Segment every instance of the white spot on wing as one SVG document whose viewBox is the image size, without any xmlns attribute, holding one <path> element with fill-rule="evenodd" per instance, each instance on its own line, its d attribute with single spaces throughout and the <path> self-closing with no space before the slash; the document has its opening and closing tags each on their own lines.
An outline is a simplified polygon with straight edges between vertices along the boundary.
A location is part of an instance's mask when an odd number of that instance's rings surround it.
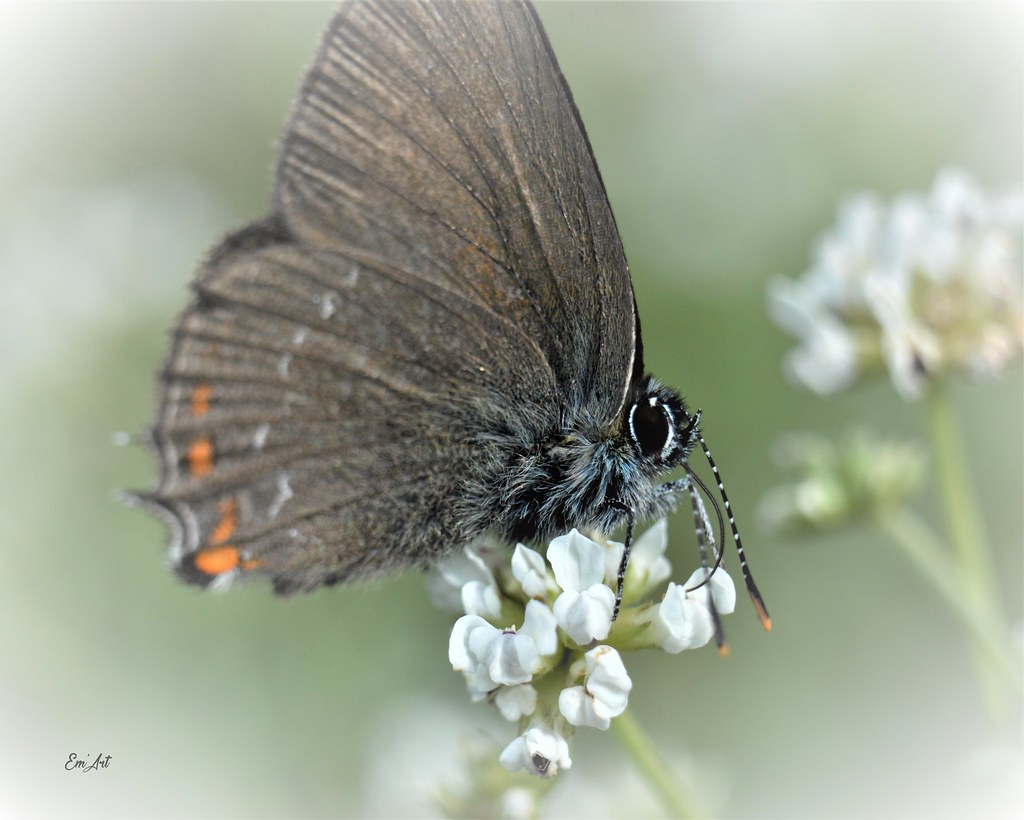
<svg viewBox="0 0 1024 820">
<path fill-rule="evenodd" d="M 229 571 L 223 572 L 213 577 L 206 589 L 219 592 L 227 590 L 238 573 L 237 568 Z"/>
<path fill-rule="evenodd" d="M 258 427 L 253 436 L 252 442 L 253 446 L 256 450 L 262 450 L 264 446 L 267 437 L 270 430 L 270 423 L 263 423 Z"/>
<path fill-rule="evenodd" d="M 281 378 L 285 379 L 289 377 L 289 366 L 292 359 L 292 354 L 288 353 L 284 353 L 280 358 L 278 362 L 277 369 L 278 374 Z"/>
<path fill-rule="evenodd" d="M 306 339 L 309 331 L 304 327 L 300 327 L 295 332 L 291 341 L 293 346 L 299 346 L 303 344 Z"/>
<path fill-rule="evenodd" d="M 288 473 L 281 473 L 278 477 L 278 485 L 277 494 L 270 506 L 268 510 L 268 515 L 271 520 L 275 519 L 284 505 L 294 494 L 290 486 Z"/>
<path fill-rule="evenodd" d="M 178 449 L 170 440 L 166 440 L 161 448 L 161 457 L 164 464 L 171 465 L 176 465 L 180 464 L 180 457 Z M 175 467 L 175 473 L 178 467 Z"/>
<path fill-rule="evenodd" d="M 172 557 L 177 560 L 188 551 L 198 547 L 200 536 L 199 524 L 195 513 L 189 504 L 175 504 L 174 507 L 184 531 L 184 538 L 182 542 L 176 545 L 177 550 L 172 550 Z"/>
<path fill-rule="evenodd" d="M 332 290 L 321 296 L 314 297 L 314 303 L 319 305 L 319 310 L 321 318 L 325 320 L 330 319 L 337 311 L 337 306 L 335 300 L 339 297 Z"/>
</svg>

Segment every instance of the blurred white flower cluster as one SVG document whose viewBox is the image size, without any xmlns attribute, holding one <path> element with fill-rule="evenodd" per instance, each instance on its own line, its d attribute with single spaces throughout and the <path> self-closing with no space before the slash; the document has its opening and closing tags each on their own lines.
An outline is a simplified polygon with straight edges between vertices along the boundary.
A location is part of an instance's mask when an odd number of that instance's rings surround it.
<svg viewBox="0 0 1024 820">
<path fill-rule="evenodd" d="M 853 430 L 838 438 L 805 433 L 786 436 L 776 443 L 774 454 L 776 463 L 794 477 L 794 481 L 777 483 L 762 499 L 758 513 L 765 530 L 784 531 L 795 534 L 836 529 L 842 526 L 868 521 L 887 511 L 904 507 L 919 488 L 924 478 L 927 461 L 918 445 L 879 438 L 861 430 Z"/>
<path fill-rule="evenodd" d="M 850 386 L 858 376 L 886 368 L 898 392 L 907 400 L 921 396 L 932 378 L 951 371 L 963 371 L 975 377 L 996 376 L 1024 349 L 1024 311 L 1021 304 L 1022 238 L 1024 231 L 1024 195 L 1019 189 L 1004 195 L 987 195 L 965 172 L 948 169 L 938 175 L 928 195 L 904 194 L 887 206 L 868 193 L 852 197 L 840 206 L 836 224 L 819 239 L 810 269 L 798 280 L 779 278 L 768 284 L 768 303 L 773 319 L 801 343 L 787 356 L 786 371 L 792 380 L 819 393 L 831 393 Z"/>
<path fill-rule="evenodd" d="M 455 623 L 449 642 L 449 658 L 454 669 L 463 673 L 472 701 L 492 701 L 505 719 L 518 723 L 518 736 L 500 753 L 500 762 L 508 771 L 524 770 L 548 778 L 571 766 L 568 742 L 576 727 L 588 726 L 603 730 L 626 709 L 632 684 L 618 650 L 659 647 L 671 653 L 706 645 L 715 634 L 715 616 L 710 607 L 710 594 L 717 614 L 730 614 L 735 606 L 735 588 L 728 574 L 720 568 L 706 585 L 694 590 L 708 571 L 699 568 L 683 586 L 670 583 L 660 600 L 655 594 L 672 571 L 665 554 L 667 526 L 663 519 L 640 536 L 632 547 L 619 617 L 613 625 L 614 587 L 624 545 L 590 538 L 575 530 L 551 540 L 545 557 L 519 543 L 509 563 L 506 552 L 485 548 L 471 549 L 432 570 L 429 583 L 435 602 L 464 613 Z"/>
</svg>

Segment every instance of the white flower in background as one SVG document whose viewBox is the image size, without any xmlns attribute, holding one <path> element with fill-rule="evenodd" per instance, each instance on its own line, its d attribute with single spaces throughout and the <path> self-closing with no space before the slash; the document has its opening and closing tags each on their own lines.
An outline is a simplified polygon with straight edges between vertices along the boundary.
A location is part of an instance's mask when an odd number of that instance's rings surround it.
<svg viewBox="0 0 1024 820">
<path fill-rule="evenodd" d="M 585 654 L 586 674 L 583 685 L 563 689 L 559 697 L 559 710 L 568 722 L 575 726 L 589 726 L 606 731 L 610 725 L 610 719 L 619 715 L 625 710 L 632 684 L 618 652 L 610 646 L 599 646 Z"/>
<path fill-rule="evenodd" d="M 530 820 L 538 815 L 538 801 L 535 793 L 521 787 L 514 787 L 505 791 L 502 797 L 500 806 L 501 810 L 501 817 L 511 820 Z"/>
<path fill-rule="evenodd" d="M 859 375 L 885 367 L 899 393 L 906 398 L 920 397 L 932 378 L 947 372 L 963 371 L 975 377 L 996 376 L 1024 349 L 1024 311 L 1021 304 L 1022 238 L 1024 231 L 1024 192 L 987 196 L 966 173 L 951 169 L 940 172 L 927 196 L 904 194 L 887 206 L 868 194 L 854 197 L 841 204 L 835 225 L 818 241 L 810 268 L 800 280 L 775 279 L 768 286 L 768 307 L 775 321 L 799 340 L 799 346 L 787 355 L 784 368 L 793 381 L 822 394 L 849 387 Z"/>
<path fill-rule="evenodd" d="M 853 334 L 836 316 L 824 309 L 819 294 L 806 281 L 777 278 L 769 283 L 769 308 L 773 318 L 778 324 L 802 341 L 802 345 L 788 353 L 784 362 L 784 370 L 791 380 L 818 393 L 831 393 L 851 386 L 856 379 L 857 365 Z"/>
<path fill-rule="evenodd" d="M 500 614 L 500 599 L 496 581 L 492 572 L 483 557 L 470 547 L 465 547 L 461 553 L 448 561 L 437 566 L 436 571 L 428 575 L 428 590 L 435 604 L 443 608 L 496 619 Z"/>
<path fill-rule="evenodd" d="M 837 439 L 808 434 L 794 434 L 782 438 L 775 447 L 774 459 L 779 466 L 793 476 L 792 482 L 778 482 L 761 502 L 758 512 L 764 529 L 796 533 L 834 529 L 853 522 L 870 520 L 905 505 L 919 489 L 926 475 L 927 457 L 918 444 L 886 440 L 855 429 Z"/>
<path fill-rule="evenodd" d="M 534 726 L 512 741 L 500 754 L 499 761 L 508 771 L 517 771 L 524 768 L 532 774 L 544 777 L 554 777 L 560 769 L 569 769 L 572 764 L 566 738 L 561 734 L 544 726 Z"/>
<path fill-rule="evenodd" d="M 552 538 L 547 553 L 556 581 L 563 591 L 555 601 L 553 609 L 557 622 L 576 643 L 582 645 L 607 637 L 611 627 L 615 593 L 611 588 L 603 584 L 604 575 L 605 551 L 599 544 L 573 529 L 569 534 Z"/>
<path fill-rule="evenodd" d="M 715 630 L 708 604 L 710 594 L 720 615 L 731 613 L 735 605 L 735 587 L 723 568 L 718 569 L 707 584 L 696 589 L 708 571 L 700 568 L 683 587 L 672 583 L 659 601 L 659 594 L 672 569 L 665 555 L 667 528 L 661 520 L 635 540 L 624 585 L 628 592 L 615 625 L 610 621 L 616 595 L 604 580 L 614 585 L 624 545 L 604 539 L 594 540 L 576 531 L 552 539 L 544 556 L 520 544 L 511 555 L 481 546 L 435 568 L 430 584 L 441 605 L 458 602 L 466 613 L 455 622 L 449 641 L 449 660 L 456 671 L 462 672 L 472 701 L 492 701 L 505 719 L 518 722 L 520 735 L 500 755 L 500 764 L 510 771 L 523 769 L 546 778 L 571 765 L 568 742 L 577 727 L 586 726 L 604 730 L 626 709 L 632 686 L 620 650 L 659 647 L 673 653 L 707 644 Z M 522 613 L 521 626 L 504 624 L 495 613 Z M 493 594 L 494 599 L 483 612 L 478 603 Z"/>
</svg>

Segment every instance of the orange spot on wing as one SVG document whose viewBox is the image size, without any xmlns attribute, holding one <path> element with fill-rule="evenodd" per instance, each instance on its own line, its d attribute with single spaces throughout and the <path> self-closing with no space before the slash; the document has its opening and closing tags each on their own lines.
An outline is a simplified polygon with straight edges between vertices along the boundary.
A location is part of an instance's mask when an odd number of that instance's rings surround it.
<svg viewBox="0 0 1024 820">
<path fill-rule="evenodd" d="M 213 545 L 221 545 L 228 541 L 237 528 L 238 518 L 237 503 L 233 497 L 222 501 L 217 505 L 221 517 L 210 535 L 209 542 Z"/>
<path fill-rule="evenodd" d="M 191 411 L 192 415 L 199 418 L 203 417 L 209 412 L 210 406 L 210 402 L 213 392 L 213 387 L 208 384 L 199 384 L 193 390 L 191 397 Z"/>
<path fill-rule="evenodd" d="M 240 557 L 238 549 L 231 546 L 224 546 L 202 550 L 195 555 L 194 566 L 201 572 L 208 575 L 217 575 L 233 569 L 239 565 Z"/>
<path fill-rule="evenodd" d="M 214 450 L 212 440 L 207 436 L 202 436 L 193 440 L 187 449 L 187 457 L 189 473 L 195 477 L 203 477 L 208 475 L 212 472 L 214 461 Z"/>
</svg>

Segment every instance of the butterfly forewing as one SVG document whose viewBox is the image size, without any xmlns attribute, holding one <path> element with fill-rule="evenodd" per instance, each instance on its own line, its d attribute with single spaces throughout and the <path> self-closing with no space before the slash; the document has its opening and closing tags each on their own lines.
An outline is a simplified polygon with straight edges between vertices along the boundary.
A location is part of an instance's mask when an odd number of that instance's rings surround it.
<svg viewBox="0 0 1024 820">
<path fill-rule="evenodd" d="M 632 292 L 622 247 L 598 171 L 571 96 L 532 8 L 521 2 L 399 2 L 346 3 L 328 30 L 293 113 L 279 161 L 276 202 L 297 235 L 318 245 L 366 247 L 397 265 L 461 293 L 510 318 L 537 342 L 556 374 L 564 406 L 590 405 L 611 420 L 621 409 L 632 362 L 634 322 Z"/>
</svg>

